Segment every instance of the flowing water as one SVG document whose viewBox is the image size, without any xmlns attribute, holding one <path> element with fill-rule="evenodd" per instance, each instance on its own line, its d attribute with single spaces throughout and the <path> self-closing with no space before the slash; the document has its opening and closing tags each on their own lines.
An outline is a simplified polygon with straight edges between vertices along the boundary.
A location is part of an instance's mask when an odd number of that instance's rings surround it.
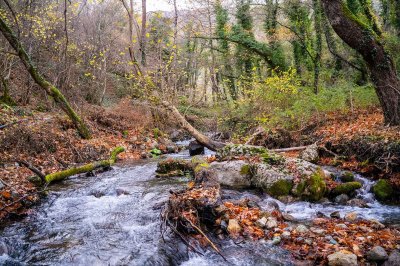
<svg viewBox="0 0 400 266">
<path fill-rule="evenodd" d="M 227 258 L 227 262 L 215 252 L 205 250 L 203 256 L 188 251 L 184 244 L 170 234 L 161 235 L 160 224 L 160 213 L 163 203 L 167 200 L 170 190 L 176 190 L 185 185 L 186 179 L 154 179 L 157 161 L 147 161 L 129 165 L 119 166 L 110 171 L 91 177 L 82 177 L 72 178 L 52 187 L 48 197 L 23 220 L 5 227 L 0 233 L 0 265 L 291 265 L 290 257 L 286 251 L 263 242 L 235 243 L 231 240 L 225 240 L 221 243 L 224 256 Z M 378 203 L 369 192 L 372 182 L 359 176 L 359 180 L 363 182 L 363 188 L 359 190 L 359 197 L 369 200 L 371 208 L 366 209 L 329 204 L 325 205 L 300 202 L 286 205 L 278 202 L 282 210 L 291 213 L 294 217 L 305 220 L 315 217 L 317 210 L 327 214 L 337 210 L 341 212 L 355 211 L 364 217 L 378 219 L 382 221 L 400 221 L 400 208 L 385 206 Z M 224 197 L 229 198 L 255 197 L 261 206 L 273 200 L 267 196 L 257 195 L 250 192 L 240 193 L 226 190 Z M 184 158 L 188 156 L 186 152 L 175 156 Z"/>
</svg>

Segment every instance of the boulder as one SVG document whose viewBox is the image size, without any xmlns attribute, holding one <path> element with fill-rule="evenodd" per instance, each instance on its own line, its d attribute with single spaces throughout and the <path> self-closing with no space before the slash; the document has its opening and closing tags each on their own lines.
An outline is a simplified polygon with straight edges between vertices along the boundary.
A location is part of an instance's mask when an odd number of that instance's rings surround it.
<svg viewBox="0 0 400 266">
<path fill-rule="evenodd" d="M 368 208 L 369 206 L 366 202 L 365 200 L 359 199 L 352 199 L 347 202 L 347 205 L 355 207 L 364 208 Z"/>
<path fill-rule="evenodd" d="M 318 201 L 323 198 L 327 190 L 326 181 L 325 183 L 324 177 L 325 179 L 325 174 L 323 170 L 319 168 L 310 176 L 304 181 L 304 190 L 305 191 L 301 192 L 301 197 L 306 200 L 308 200 L 314 202 Z"/>
<path fill-rule="evenodd" d="M 335 218 L 340 219 L 341 218 L 340 213 L 339 211 L 334 211 L 336 212 L 332 212 L 330 215 L 331 218 Z"/>
<path fill-rule="evenodd" d="M 341 250 L 341 251 L 334 253 L 328 256 L 328 265 L 331 266 L 357 266 L 358 264 L 356 255 L 350 252 L 345 250 Z"/>
<path fill-rule="evenodd" d="M 335 200 L 334 198 L 335 203 L 342 204 L 346 204 L 349 199 L 349 198 L 350 197 L 345 194 L 341 194 L 337 196 L 336 196 Z"/>
<path fill-rule="evenodd" d="M 393 194 L 393 189 L 391 185 L 387 180 L 381 179 L 373 186 L 373 192 L 378 200 L 386 200 L 391 198 Z"/>
<path fill-rule="evenodd" d="M 195 140 L 189 143 L 189 152 L 190 156 L 200 155 L 204 154 L 205 150 L 204 146 L 200 144 L 200 143 Z"/>
<path fill-rule="evenodd" d="M 315 163 L 319 160 L 318 146 L 315 144 L 313 144 L 309 146 L 299 154 L 299 158 L 306 161 L 310 162 Z"/>
<path fill-rule="evenodd" d="M 341 184 L 340 184 L 337 186 L 331 191 L 332 195 L 339 195 L 343 194 L 350 195 L 354 194 L 355 190 L 356 190 L 362 187 L 362 184 L 359 182 L 349 182 Z"/>
<path fill-rule="evenodd" d="M 267 190 L 267 193 L 272 196 L 276 198 L 283 196 L 288 196 L 293 186 L 293 180 L 281 179 L 272 184 Z"/>
<path fill-rule="evenodd" d="M 349 212 L 351 213 L 347 213 L 345 216 L 345 220 L 350 221 L 354 221 L 356 220 L 358 216 L 357 213 L 353 212 Z"/>
<path fill-rule="evenodd" d="M 396 266 L 400 265 L 400 252 L 394 249 L 388 258 L 388 260 L 384 262 L 383 266 Z"/>
<path fill-rule="evenodd" d="M 376 246 L 372 248 L 366 255 L 368 259 L 368 260 L 373 261 L 384 261 L 388 259 L 388 255 L 384 248 L 380 246 Z"/>
<path fill-rule="evenodd" d="M 353 173 L 349 171 L 345 171 L 340 177 L 339 179 L 344 183 L 349 182 L 353 182 L 354 180 L 354 175 Z"/>
<path fill-rule="evenodd" d="M 216 173 L 217 181 L 222 185 L 228 187 L 239 189 L 250 188 L 251 186 L 251 180 L 249 166 L 246 162 L 242 161 L 226 161 L 224 162 L 215 162 L 211 163 L 209 169 Z"/>
</svg>

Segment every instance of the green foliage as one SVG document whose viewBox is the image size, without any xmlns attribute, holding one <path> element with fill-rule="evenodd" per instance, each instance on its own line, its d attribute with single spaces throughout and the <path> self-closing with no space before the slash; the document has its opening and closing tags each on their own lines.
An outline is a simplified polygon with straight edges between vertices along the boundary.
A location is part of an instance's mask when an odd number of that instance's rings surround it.
<svg viewBox="0 0 400 266">
<path fill-rule="evenodd" d="M 153 134 L 154 138 L 158 138 L 158 137 L 162 136 L 162 133 L 160 129 L 158 128 L 154 128 L 153 130 Z"/>
</svg>

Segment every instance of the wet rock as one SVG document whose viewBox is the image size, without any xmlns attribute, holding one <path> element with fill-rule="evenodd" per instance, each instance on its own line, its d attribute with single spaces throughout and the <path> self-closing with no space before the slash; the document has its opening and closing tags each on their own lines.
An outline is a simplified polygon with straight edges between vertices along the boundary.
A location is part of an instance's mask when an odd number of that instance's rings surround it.
<svg viewBox="0 0 400 266">
<path fill-rule="evenodd" d="M 178 152 L 178 148 L 175 146 L 170 145 L 166 146 L 166 149 L 168 153 L 174 153 Z"/>
<path fill-rule="evenodd" d="M 229 233 L 235 235 L 239 234 L 242 229 L 237 220 L 235 219 L 230 219 L 228 225 L 227 229 Z"/>
<path fill-rule="evenodd" d="M 315 163 L 319 160 L 318 147 L 316 144 L 313 144 L 309 146 L 299 154 L 299 158 L 306 161 L 310 162 Z"/>
<path fill-rule="evenodd" d="M 393 189 L 389 181 L 381 179 L 373 186 L 373 192 L 378 199 L 383 201 L 391 198 L 394 192 L 393 193 Z"/>
<path fill-rule="evenodd" d="M 332 202 L 327 198 L 323 197 L 325 198 L 321 198 L 318 202 L 318 203 L 323 204 L 328 204 Z"/>
<path fill-rule="evenodd" d="M 266 217 L 262 217 L 262 218 L 256 221 L 256 225 L 262 228 L 266 227 L 267 222 L 267 218 Z"/>
<path fill-rule="evenodd" d="M 319 211 L 317 211 L 316 216 L 319 218 L 327 218 L 327 216 L 323 213 Z"/>
<path fill-rule="evenodd" d="M 199 143 L 196 141 L 191 141 L 189 144 L 189 152 L 190 156 L 200 155 L 204 154 L 205 150 L 204 146 Z"/>
<path fill-rule="evenodd" d="M 242 170 L 248 166 L 247 162 L 241 161 L 226 161 L 224 162 L 215 162 L 211 163 L 209 169 L 215 172 L 217 180 L 220 184 L 224 186 L 233 188 L 238 189 L 251 188 L 251 181 L 249 177 L 245 171 Z"/>
<path fill-rule="evenodd" d="M 369 221 L 373 223 L 372 227 L 375 229 L 384 229 L 385 227 L 385 225 L 381 223 L 377 220 L 376 219 L 372 219 Z"/>
<path fill-rule="evenodd" d="M 267 208 L 270 209 L 275 209 L 279 211 L 280 209 L 279 204 L 274 200 L 269 200 L 267 203 Z"/>
<path fill-rule="evenodd" d="M 224 230 L 227 230 L 228 226 L 228 225 L 225 220 L 222 220 L 220 226 L 221 224 L 221 228 Z"/>
<path fill-rule="evenodd" d="M 124 195 L 129 195 L 131 194 L 127 191 L 123 189 L 119 188 L 117 190 L 116 188 L 116 192 L 117 196 Z"/>
<path fill-rule="evenodd" d="M 380 246 L 376 246 L 372 248 L 366 255 L 368 259 L 368 260 L 373 261 L 384 261 L 388 259 L 388 255 L 384 248 Z"/>
<path fill-rule="evenodd" d="M 297 226 L 295 230 L 299 233 L 305 233 L 309 231 L 309 229 L 304 225 L 301 224 Z"/>
<path fill-rule="evenodd" d="M 325 179 L 325 175 L 324 171 L 320 168 L 318 168 L 315 172 L 304 181 L 304 189 L 302 193 L 300 193 L 302 198 L 309 201 L 316 202 L 322 199 L 324 196 L 327 190 L 326 184 L 324 180 Z"/>
<path fill-rule="evenodd" d="M 367 203 L 364 200 L 360 199 L 352 199 L 347 202 L 347 205 L 355 207 L 366 208 L 368 208 L 369 207 Z"/>
<path fill-rule="evenodd" d="M 268 217 L 266 225 L 266 228 L 270 229 L 274 228 L 278 226 L 277 220 L 273 217 Z"/>
<path fill-rule="evenodd" d="M 400 265 L 400 255 L 399 251 L 394 250 L 390 255 L 388 258 L 388 260 L 384 262 L 383 266 L 396 266 Z"/>
<path fill-rule="evenodd" d="M 282 216 L 285 221 L 291 221 L 289 222 L 294 221 L 297 220 L 291 215 L 287 213 L 283 213 Z"/>
<path fill-rule="evenodd" d="M 341 175 L 339 179 L 344 183 L 349 182 L 353 182 L 354 180 L 354 174 L 352 172 L 348 171 L 345 172 Z"/>
<path fill-rule="evenodd" d="M 147 159 L 148 157 L 148 153 L 146 152 L 142 152 L 141 155 L 142 160 L 143 159 Z"/>
<path fill-rule="evenodd" d="M 5 186 L 0 180 L 0 190 L 4 188 Z"/>
<path fill-rule="evenodd" d="M 340 213 L 339 211 L 334 211 L 336 212 L 332 212 L 330 215 L 331 218 L 335 218 L 340 219 L 341 218 Z"/>
<path fill-rule="evenodd" d="M 347 202 L 348 200 L 349 202 L 349 196 L 348 196 L 345 194 L 340 194 L 340 195 L 335 197 L 334 202 L 340 204 L 346 204 Z"/>
<path fill-rule="evenodd" d="M 331 191 L 332 195 L 338 195 L 342 194 L 351 195 L 358 189 L 362 187 L 362 184 L 359 182 L 348 182 L 346 183 L 340 184 Z"/>
<path fill-rule="evenodd" d="M 328 256 L 328 265 L 331 266 L 356 266 L 358 265 L 357 260 L 357 256 L 354 254 L 350 252 L 345 250 L 341 250 L 341 251 L 334 253 Z"/>
<path fill-rule="evenodd" d="M 345 220 L 351 221 L 355 221 L 356 220 L 358 216 L 357 213 L 353 212 L 349 212 L 351 213 L 347 213 L 345 216 Z"/>
<path fill-rule="evenodd" d="M 280 180 L 279 180 L 274 183 L 267 189 L 266 190 L 268 194 L 276 198 L 282 198 L 287 204 L 293 198 L 288 195 L 293 187 L 293 181 L 291 180 L 286 179 L 282 179 Z"/>
</svg>

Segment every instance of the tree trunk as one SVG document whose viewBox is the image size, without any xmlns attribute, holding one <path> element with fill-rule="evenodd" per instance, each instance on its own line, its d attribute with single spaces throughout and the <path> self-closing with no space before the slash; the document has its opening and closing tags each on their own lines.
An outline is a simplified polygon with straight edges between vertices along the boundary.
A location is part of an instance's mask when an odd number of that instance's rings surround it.
<svg viewBox="0 0 400 266">
<path fill-rule="evenodd" d="M 31 76 L 36 83 L 50 96 L 54 99 L 54 100 L 69 117 L 71 119 L 82 138 L 89 139 L 91 135 L 89 130 L 84 122 L 72 108 L 71 106 L 64 96 L 54 85 L 49 82 L 40 74 L 23 47 L 22 44 L 11 29 L 6 23 L 2 17 L 0 17 L 0 30 L 9 43 L 17 53 L 20 59 Z"/>
<path fill-rule="evenodd" d="M 395 67 L 391 58 L 385 50 L 383 45 L 374 31 L 359 20 L 347 7 L 342 0 L 322 0 L 323 6 L 326 14 L 333 28 L 340 38 L 359 53 L 362 55 L 369 69 L 371 78 L 374 84 L 383 112 L 386 124 L 393 125 L 400 125 L 400 82 L 397 76 Z"/>
<path fill-rule="evenodd" d="M 147 15 L 146 0 L 142 0 L 142 13 L 141 32 L 141 38 L 140 42 L 141 56 L 141 62 L 142 66 L 146 66 L 146 31 Z"/>
<path fill-rule="evenodd" d="M 170 113 L 169 114 L 173 116 L 181 127 L 194 137 L 198 142 L 213 151 L 215 151 L 222 148 L 226 146 L 226 144 L 221 142 L 215 141 L 206 136 L 193 127 L 180 113 L 177 108 L 166 101 L 163 101 L 162 104 Z"/>
</svg>

